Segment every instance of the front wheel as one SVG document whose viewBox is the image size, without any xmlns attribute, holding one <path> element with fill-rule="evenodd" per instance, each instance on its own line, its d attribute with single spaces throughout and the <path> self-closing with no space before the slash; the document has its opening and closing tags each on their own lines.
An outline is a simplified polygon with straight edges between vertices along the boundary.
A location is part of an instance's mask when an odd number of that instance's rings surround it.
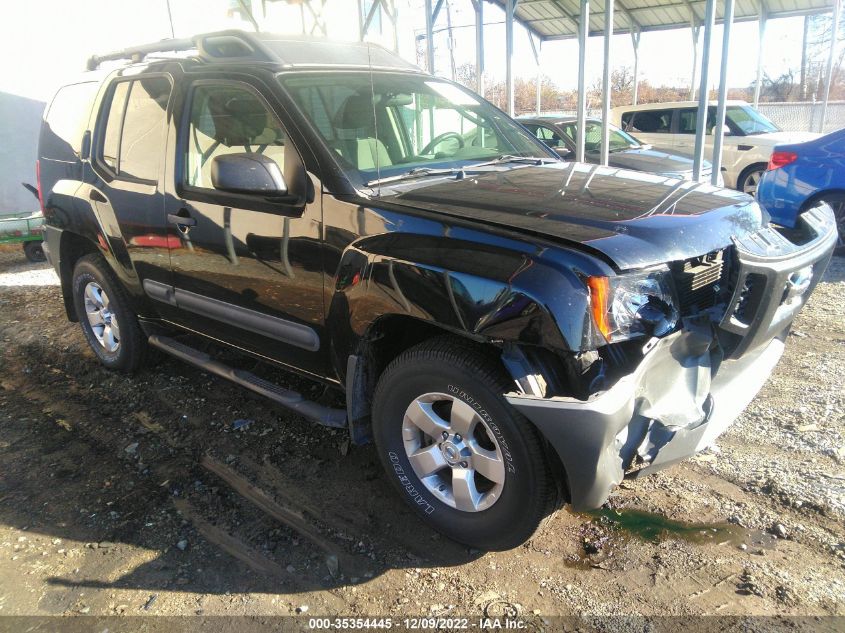
<svg viewBox="0 0 845 633">
<path fill-rule="evenodd" d="M 556 490 L 539 436 L 531 424 L 507 403 L 502 394 L 514 388 L 495 357 L 457 339 L 442 338 L 420 344 L 395 359 L 381 376 L 375 393 L 373 412 L 374 437 L 380 458 L 394 486 L 421 518 L 438 531 L 459 542 L 485 550 L 504 550 L 517 546 L 530 537 L 553 506 Z"/>
<path fill-rule="evenodd" d="M 741 176 L 737 184 L 737 189 L 755 198 L 759 183 L 766 169 L 765 165 L 756 165 L 747 169 Z"/>
</svg>

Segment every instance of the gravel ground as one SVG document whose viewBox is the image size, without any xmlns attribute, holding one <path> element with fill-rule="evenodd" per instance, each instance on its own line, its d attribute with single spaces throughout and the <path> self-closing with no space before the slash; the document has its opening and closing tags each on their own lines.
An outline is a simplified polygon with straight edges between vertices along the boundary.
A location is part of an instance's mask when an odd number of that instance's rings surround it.
<svg viewBox="0 0 845 633">
<path fill-rule="evenodd" d="M 837 258 L 793 328 L 783 360 L 757 398 L 713 450 L 647 478 L 624 482 L 604 512 L 579 516 L 563 509 L 551 516 L 527 544 L 508 552 L 485 554 L 450 543 L 418 523 L 387 484 L 372 448 L 350 446 L 343 432 L 316 427 L 226 383 L 167 358 L 133 378 L 111 373 L 97 365 L 76 324 L 66 322 L 54 275 L 46 265 L 27 264 L 18 248 L 0 250 L 0 615 L 390 615 L 517 615 L 538 626 L 554 615 L 639 615 L 844 616 L 845 612 L 845 260 Z"/>
</svg>

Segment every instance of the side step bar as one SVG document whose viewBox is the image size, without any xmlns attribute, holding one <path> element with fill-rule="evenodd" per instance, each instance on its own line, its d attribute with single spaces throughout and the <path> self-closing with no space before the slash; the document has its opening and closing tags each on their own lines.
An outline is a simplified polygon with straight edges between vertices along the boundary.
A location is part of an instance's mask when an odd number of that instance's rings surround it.
<svg viewBox="0 0 845 633">
<path fill-rule="evenodd" d="M 333 409 L 309 400 L 304 399 L 302 395 L 265 380 L 247 371 L 233 368 L 194 348 L 190 347 L 171 338 L 154 334 L 149 337 L 149 342 L 152 346 L 217 376 L 224 378 L 261 395 L 322 425 L 335 428 L 346 428 L 347 418 L 345 409 Z"/>
</svg>

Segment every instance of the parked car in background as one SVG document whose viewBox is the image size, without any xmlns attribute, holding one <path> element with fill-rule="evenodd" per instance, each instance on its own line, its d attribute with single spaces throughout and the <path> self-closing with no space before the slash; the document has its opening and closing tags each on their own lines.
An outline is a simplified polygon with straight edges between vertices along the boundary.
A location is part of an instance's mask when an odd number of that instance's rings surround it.
<svg viewBox="0 0 845 633">
<path fill-rule="evenodd" d="M 776 146 L 770 158 L 768 169 L 762 177 L 757 193 L 758 200 L 769 212 L 773 221 L 787 227 L 794 227 L 799 216 L 806 210 L 823 202 L 833 207 L 839 234 L 837 253 L 845 253 L 845 128 L 808 142 Z"/>
<path fill-rule="evenodd" d="M 754 195 L 760 178 L 765 171 L 773 148 L 779 144 L 800 142 L 818 138 L 818 134 L 803 132 L 790 132 L 782 131 L 766 117 L 744 101 L 727 101 L 725 134 L 722 159 L 722 175 L 726 186 Z M 611 110 L 611 120 L 625 131 L 636 135 L 638 139 L 671 151 L 691 154 L 694 150 L 698 104 L 697 100 L 684 102 L 658 103 L 616 107 Z M 705 149 L 712 154 L 716 112 L 715 102 L 711 102 L 708 108 Z"/>
<path fill-rule="evenodd" d="M 691 157 L 666 152 L 641 141 L 611 124 L 609 139 L 609 166 L 658 174 L 664 176 L 691 180 L 693 173 L 693 161 Z M 520 117 L 519 121 L 539 139 L 565 159 L 575 159 L 577 120 L 573 117 L 548 117 Z M 600 163 L 600 146 L 602 131 L 602 121 L 590 118 L 586 120 L 585 133 L 585 161 L 591 163 Z M 708 179 L 712 171 L 710 163 L 705 161 L 701 175 Z"/>
</svg>

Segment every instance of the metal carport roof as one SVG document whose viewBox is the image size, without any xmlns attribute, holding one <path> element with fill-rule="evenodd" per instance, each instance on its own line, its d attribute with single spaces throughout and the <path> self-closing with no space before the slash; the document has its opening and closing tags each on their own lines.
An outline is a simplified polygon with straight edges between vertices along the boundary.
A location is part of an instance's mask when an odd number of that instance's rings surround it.
<svg viewBox="0 0 845 633">
<path fill-rule="evenodd" d="M 615 0 L 614 33 L 642 32 L 686 28 L 704 21 L 706 9 L 706 0 Z M 519 0 L 514 11 L 514 19 L 542 41 L 578 38 L 579 0 Z M 759 20 L 762 15 L 769 19 L 832 12 L 835 0 L 736 0 L 734 10 L 734 22 Z M 604 35 L 605 23 L 605 0 L 592 0 L 589 21 L 589 35 L 594 36 Z M 716 22 L 720 24 L 723 20 L 724 5 L 716 8 Z M 487 0 L 505 9 L 508 0 Z"/>
</svg>

